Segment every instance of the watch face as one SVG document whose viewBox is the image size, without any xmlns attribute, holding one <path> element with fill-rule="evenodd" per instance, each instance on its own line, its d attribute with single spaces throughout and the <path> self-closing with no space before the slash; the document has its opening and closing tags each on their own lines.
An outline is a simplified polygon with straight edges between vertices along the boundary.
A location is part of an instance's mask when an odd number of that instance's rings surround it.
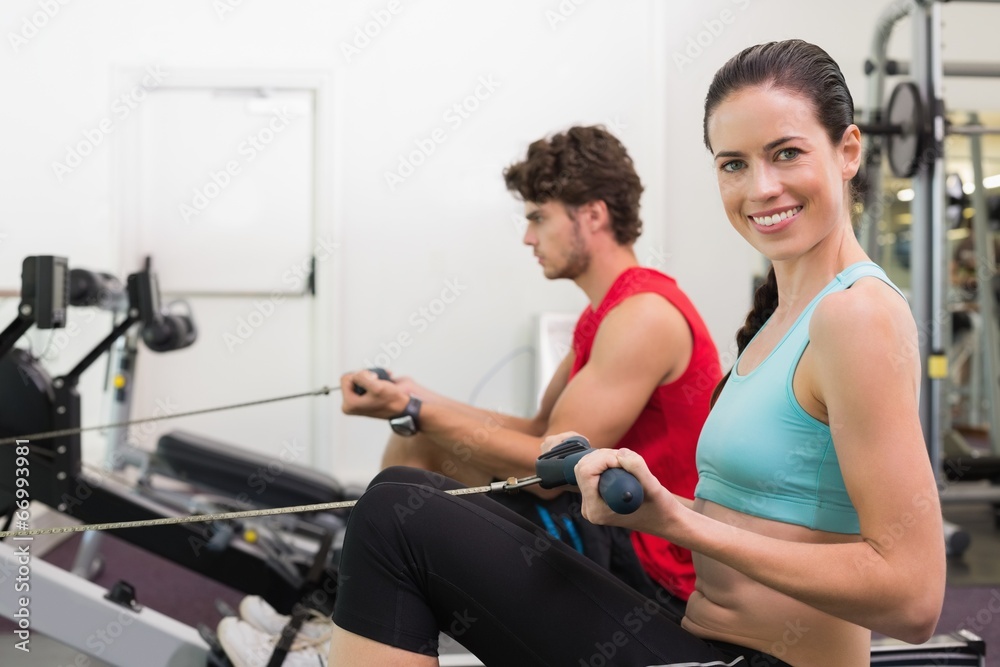
<svg viewBox="0 0 1000 667">
<path fill-rule="evenodd" d="M 417 434 L 417 429 L 413 418 L 409 414 L 390 420 L 390 426 L 395 433 L 405 436 L 411 436 Z"/>
<path fill-rule="evenodd" d="M 417 420 L 421 405 L 420 399 L 411 395 L 408 403 L 405 409 L 404 413 L 390 419 L 389 423 L 393 431 L 398 434 L 404 436 L 412 436 L 417 434 L 419 430 L 419 426 Z"/>
</svg>

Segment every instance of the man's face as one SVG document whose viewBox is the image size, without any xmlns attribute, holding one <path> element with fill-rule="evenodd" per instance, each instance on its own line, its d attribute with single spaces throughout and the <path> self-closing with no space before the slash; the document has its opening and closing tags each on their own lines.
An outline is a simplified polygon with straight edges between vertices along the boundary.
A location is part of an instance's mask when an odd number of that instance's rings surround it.
<svg viewBox="0 0 1000 667">
<path fill-rule="evenodd" d="M 589 268 L 590 260 L 590 252 L 573 211 L 559 200 L 551 200 L 543 203 L 525 202 L 525 215 L 527 219 L 527 226 L 523 240 L 525 244 L 531 246 L 547 278 L 552 279 L 564 278 L 575 279 Z"/>
</svg>

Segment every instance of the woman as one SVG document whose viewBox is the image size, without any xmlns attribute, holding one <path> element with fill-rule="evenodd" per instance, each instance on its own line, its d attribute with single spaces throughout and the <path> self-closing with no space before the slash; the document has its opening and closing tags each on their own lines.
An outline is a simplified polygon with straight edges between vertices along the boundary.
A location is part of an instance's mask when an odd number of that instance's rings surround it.
<svg viewBox="0 0 1000 667">
<path fill-rule="evenodd" d="M 627 450 L 597 450 L 575 467 L 588 519 L 659 535 L 695 552 L 696 590 L 679 625 L 653 599 L 645 599 L 561 545 L 538 549 L 533 529 L 486 499 L 468 501 L 423 488 L 420 507 L 412 508 L 413 482 L 427 484 L 427 473 L 391 471 L 379 476 L 351 515 L 336 613 L 331 665 L 436 665 L 436 633 L 448 631 L 489 665 L 791 665 L 795 667 L 855 667 L 869 662 L 870 629 L 917 644 L 932 635 L 941 609 L 945 580 L 944 549 L 937 491 L 920 430 L 917 411 L 920 370 L 915 323 L 898 291 L 865 255 L 851 228 L 852 188 L 861 153 L 860 134 L 853 122 L 853 103 L 839 68 L 822 49 L 798 40 L 754 46 L 735 56 L 714 76 L 705 104 L 704 139 L 713 156 L 724 206 L 732 226 L 774 265 L 738 338 L 740 357 L 723 385 L 698 443 L 700 480 L 694 499 L 679 498 L 660 485 L 639 456 Z M 646 502 L 632 515 L 614 515 L 596 494 L 598 476 L 612 466 L 632 472 L 644 486 Z M 548 449 L 563 438 L 556 435 L 542 444 Z"/>
</svg>

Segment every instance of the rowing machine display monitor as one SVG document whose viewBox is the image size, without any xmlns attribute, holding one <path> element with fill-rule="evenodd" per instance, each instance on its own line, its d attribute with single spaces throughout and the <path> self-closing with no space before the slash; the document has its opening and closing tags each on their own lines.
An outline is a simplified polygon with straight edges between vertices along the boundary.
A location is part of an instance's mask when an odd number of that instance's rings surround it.
<svg viewBox="0 0 1000 667">
<path fill-rule="evenodd" d="M 159 288 L 156 276 L 151 270 L 147 269 L 128 276 L 128 286 L 129 298 L 131 309 L 139 311 L 135 313 L 144 324 L 154 323 L 159 317 L 161 313 Z"/>
<path fill-rule="evenodd" d="M 28 256 L 22 264 L 21 314 L 30 315 L 39 329 L 65 328 L 69 293 L 69 274 L 67 258 L 54 256 Z"/>
<path fill-rule="evenodd" d="M 194 343 L 197 338 L 197 330 L 190 315 L 164 312 L 161 307 L 159 287 L 156 275 L 147 264 L 145 270 L 128 276 L 128 290 L 131 315 L 138 318 L 142 323 L 142 337 L 145 344 L 151 351 L 162 352 L 182 349 Z"/>
</svg>

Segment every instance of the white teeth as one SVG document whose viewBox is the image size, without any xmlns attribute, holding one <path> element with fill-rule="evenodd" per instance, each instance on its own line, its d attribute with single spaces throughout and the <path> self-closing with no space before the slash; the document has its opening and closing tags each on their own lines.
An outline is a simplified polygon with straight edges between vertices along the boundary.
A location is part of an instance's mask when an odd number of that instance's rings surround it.
<svg viewBox="0 0 1000 667">
<path fill-rule="evenodd" d="M 796 214 L 803 208 L 800 206 L 775 215 L 759 217 L 751 216 L 751 217 L 756 224 L 763 226 L 771 226 Z"/>
</svg>

